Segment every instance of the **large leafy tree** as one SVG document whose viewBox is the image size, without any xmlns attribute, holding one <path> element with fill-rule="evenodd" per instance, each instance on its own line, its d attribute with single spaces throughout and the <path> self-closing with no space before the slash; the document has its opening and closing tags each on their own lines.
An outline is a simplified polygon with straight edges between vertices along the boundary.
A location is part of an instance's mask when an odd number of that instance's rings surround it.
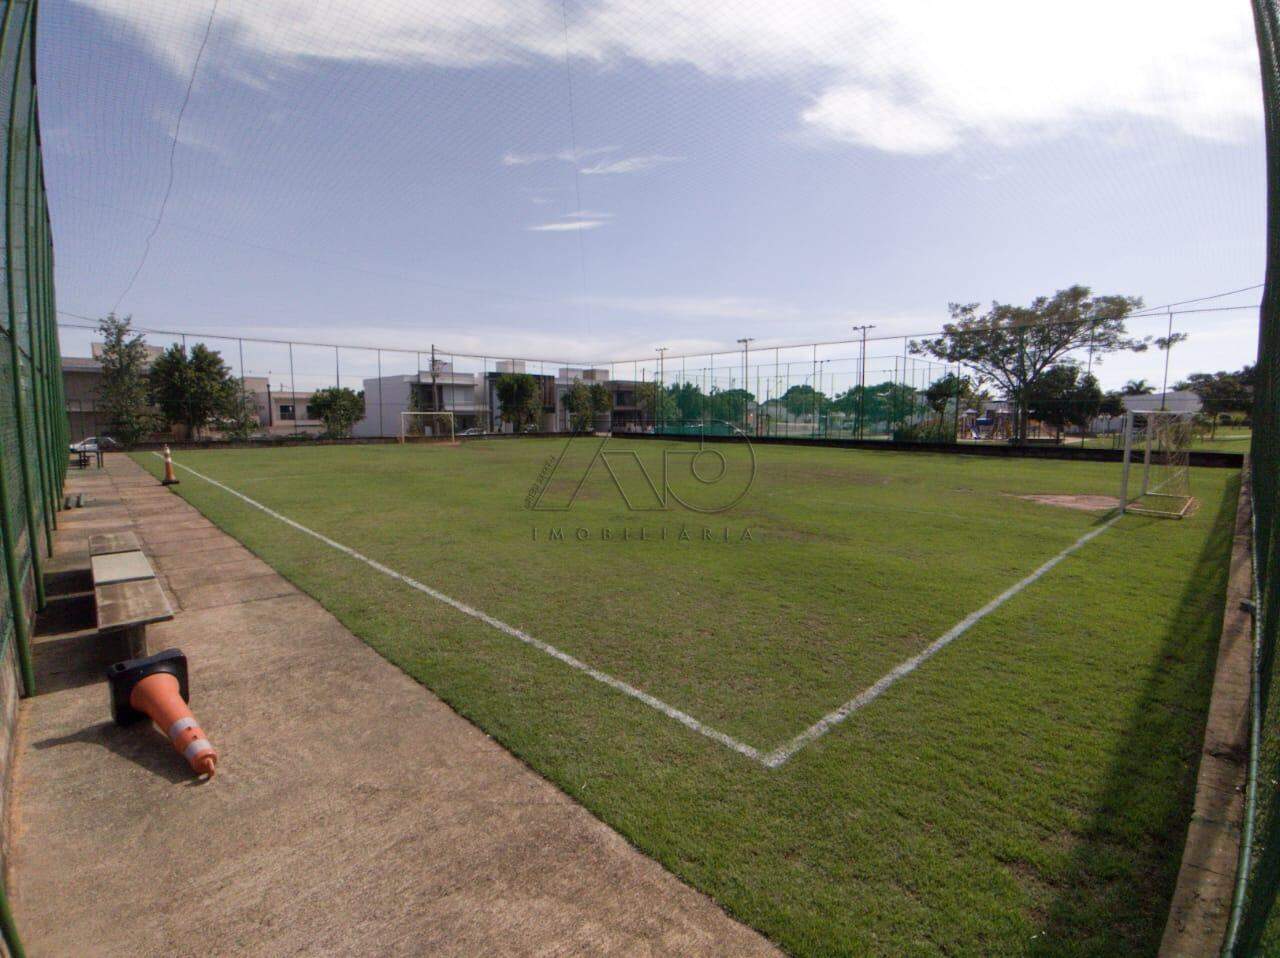
<svg viewBox="0 0 1280 958">
<path fill-rule="evenodd" d="M 198 342 L 189 352 L 176 343 L 159 356 L 152 365 L 150 380 L 152 398 L 167 423 L 184 425 L 191 436 L 199 436 L 202 430 L 223 417 L 238 417 L 239 384 L 231 379 L 230 372 L 219 353 Z"/>
<path fill-rule="evenodd" d="M 1088 373 L 1082 374 L 1077 366 L 1064 363 L 1050 368 L 1027 389 L 1027 410 L 1029 416 L 1053 427 L 1059 436 L 1069 424 L 1084 429 L 1100 412 L 1105 398 L 1095 377 Z"/>
<path fill-rule="evenodd" d="M 98 331 L 102 338 L 102 377 L 99 389 L 99 402 L 104 414 L 109 435 L 126 445 L 131 445 L 147 437 L 158 426 L 158 418 L 151 409 L 147 376 L 147 350 L 142 336 L 131 331 L 131 317 L 119 318 L 112 312 L 99 322 Z"/>
<path fill-rule="evenodd" d="M 1025 307 L 993 302 L 989 310 L 981 313 L 979 303 L 949 305 L 952 322 L 945 324 L 942 335 L 910 344 L 915 354 L 927 354 L 949 363 L 961 363 L 1001 388 L 1017 408 L 1014 439 L 1021 442 L 1026 436 L 1028 390 L 1050 369 L 1061 362 L 1074 350 L 1091 350 L 1096 362 L 1109 352 L 1146 349 L 1146 342 L 1128 337 L 1125 321 L 1129 314 L 1142 306 L 1142 299 L 1123 295 L 1093 297 L 1089 288 L 1076 285 L 1060 291 L 1049 297 L 1038 297 Z"/>
<path fill-rule="evenodd" d="M 335 386 L 317 390 L 307 405 L 325 425 L 325 435 L 331 438 L 345 438 L 350 436 L 352 428 L 365 415 L 365 406 L 363 394 L 346 387 Z"/>
<path fill-rule="evenodd" d="M 542 407 L 537 380 L 534 376 L 524 373 L 507 373 L 498 377 L 495 386 L 500 405 L 500 417 L 503 421 L 511 424 L 516 431 L 522 431 L 525 426 L 535 423 Z"/>
</svg>

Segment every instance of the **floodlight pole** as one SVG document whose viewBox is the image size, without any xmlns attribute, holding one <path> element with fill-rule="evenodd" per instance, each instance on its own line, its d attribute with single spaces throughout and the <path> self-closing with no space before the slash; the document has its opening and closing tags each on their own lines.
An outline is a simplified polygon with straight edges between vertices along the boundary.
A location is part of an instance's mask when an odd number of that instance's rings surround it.
<svg viewBox="0 0 1280 958">
<path fill-rule="evenodd" d="M 736 340 L 743 348 L 743 374 L 742 387 L 744 394 L 743 421 L 743 428 L 744 434 L 747 430 L 748 420 L 747 402 L 745 398 L 748 385 L 748 369 L 749 343 L 755 340 L 749 337 Z"/>
<path fill-rule="evenodd" d="M 654 409 L 655 433 L 658 428 L 659 415 L 661 407 L 661 398 L 659 391 L 664 388 L 665 376 L 665 353 L 670 347 L 661 346 L 655 348 L 659 358 L 658 381 L 655 385 L 654 394 Z"/>
<path fill-rule="evenodd" d="M 864 439 L 866 376 L 866 356 L 867 334 L 869 330 L 874 329 L 874 325 L 852 326 L 854 332 L 861 332 L 860 373 L 859 406 L 859 439 Z"/>
</svg>

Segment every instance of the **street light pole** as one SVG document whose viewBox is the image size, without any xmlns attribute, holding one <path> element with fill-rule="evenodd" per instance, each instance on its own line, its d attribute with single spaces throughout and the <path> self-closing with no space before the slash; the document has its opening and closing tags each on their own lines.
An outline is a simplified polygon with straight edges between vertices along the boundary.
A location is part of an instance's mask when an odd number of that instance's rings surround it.
<svg viewBox="0 0 1280 958">
<path fill-rule="evenodd" d="M 748 367 L 749 345 L 755 339 L 751 338 L 741 338 L 736 341 L 743 347 L 743 365 L 742 390 L 744 395 L 743 412 L 743 420 L 742 424 L 744 433 L 747 431 L 748 423 L 748 414 L 746 397 L 748 384 Z"/>
<path fill-rule="evenodd" d="M 861 332 L 859 407 L 858 431 L 860 440 L 864 438 L 865 409 L 866 379 L 866 356 L 867 334 L 869 330 L 874 329 L 874 325 L 852 326 L 854 332 Z"/>
</svg>

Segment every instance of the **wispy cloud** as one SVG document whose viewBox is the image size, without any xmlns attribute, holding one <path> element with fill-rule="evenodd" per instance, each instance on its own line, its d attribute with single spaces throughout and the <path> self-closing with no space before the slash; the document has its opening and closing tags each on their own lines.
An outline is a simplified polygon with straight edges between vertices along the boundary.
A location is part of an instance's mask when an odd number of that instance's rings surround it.
<svg viewBox="0 0 1280 958">
<path fill-rule="evenodd" d="M 603 146 L 599 147 L 583 148 L 576 151 L 566 149 L 554 152 L 542 152 L 524 153 L 508 152 L 503 155 L 501 163 L 505 166 L 524 166 L 553 160 L 570 163 L 577 163 L 591 157 L 605 154 L 616 151 L 619 147 L 613 146 Z"/>
<path fill-rule="evenodd" d="M 527 231 L 542 232 L 563 232 L 591 230 L 605 225 L 606 221 L 599 219 L 566 219 L 527 227 Z"/>
<path fill-rule="evenodd" d="M 583 175 L 614 175 L 634 173 L 648 170 L 661 165 L 682 161 L 685 157 L 656 154 L 629 157 L 601 163 L 580 169 Z"/>
</svg>

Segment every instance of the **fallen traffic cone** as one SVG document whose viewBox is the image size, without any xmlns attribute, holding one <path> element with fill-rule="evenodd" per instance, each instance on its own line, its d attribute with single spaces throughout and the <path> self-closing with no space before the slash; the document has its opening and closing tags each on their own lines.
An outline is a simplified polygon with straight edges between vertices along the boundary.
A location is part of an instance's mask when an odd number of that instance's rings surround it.
<svg viewBox="0 0 1280 958">
<path fill-rule="evenodd" d="M 168 485 L 178 484 L 179 480 L 176 477 L 171 452 L 167 444 L 163 448 L 163 455 L 165 467 L 165 474 L 161 484 Z"/>
<path fill-rule="evenodd" d="M 168 736 L 175 750 L 182 754 L 197 775 L 214 775 L 217 754 L 185 702 L 189 701 L 186 658 L 180 650 L 169 649 L 148 657 L 128 660 L 114 664 L 107 671 L 111 689 L 113 717 L 118 725 L 126 725 L 149 718 Z"/>
</svg>

